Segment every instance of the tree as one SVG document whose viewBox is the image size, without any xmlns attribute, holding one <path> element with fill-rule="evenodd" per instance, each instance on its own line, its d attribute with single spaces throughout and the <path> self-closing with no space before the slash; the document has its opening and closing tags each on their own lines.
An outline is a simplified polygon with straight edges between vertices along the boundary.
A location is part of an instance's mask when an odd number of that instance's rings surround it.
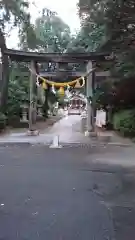
<svg viewBox="0 0 135 240">
<path fill-rule="evenodd" d="M 29 75 L 28 68 L 26 67 L 21 63 L 12 63 L 10 66 L 10 74 L 8 92 L 8 97 L 6 113 L 8 117 L 11 117 L 15 115 L 19 117 L 21 110 L 22 105 L 25 104 L 29 103 Z"/>
<path fill-rule="evenodd" d="M 70 29 L 68 25 L 64 23 L 61 19 L 57 14 L 58 13 L 53 12 L 46 8 L 42 10 L 42 15 L 36 19 L 35 24 L 34 24 L 32 29 L 29 29 L 29 34 L 31 38 L 29 36 L 29 42 L 24 42 L 24 37 L 21 33 L 20 37 L 20 41 L 21 47 L 24 49 L 26 45 L 30 49 L 34 49 L 34 47 L 37 51 L 44 52 L 64 52 L 66 49 L 70 41 Z M 33 29 L 35 34 L 34 39 L 32 35 Z"/>
<path fill-rule="evenodd" d="M 5 0 L 1 0 L 0 5 L 1 13 L 0 26 L 3 31 L 5 30 L 6 24 L 11 24 L 11 27 L 18 26 L 23 22 L 24 22 L 30 19 L 30 15 L 25 11 L 28 9 L 29 5 L 27 0 L 17 0 L 19 1 L 13 0 L 9 0 L 11 1 Z"/>
<path fill-rule="evenodd" d="M 36 35 L 39 40 L 39 47 L 42 49 L 47 51 L 48 52 L 63 52 L 66 50 L 67 46 L 70 41 L 70 30 L 69 26 L 62 21 L 56 13 L 50 12 L 48 14 L 48 9 L 43 9 L 43 12 L 41 17 L 37 18 L 36 22 L 35 23 L 35 29 Z"/>
<path fill-rule="evenodd" d="M 104 37 L 104 26 L 97 26 L 89 28 L 88 26 L 82 25 L 81 29 L 77 35 L 75 36 L 74 37 L 68 46 L 67 51 L 68 52 L 93 52 L 97 50 L 102 42 L 102 41 Z"/>
<path fill-rule="evenodd" d="M 126 77 L 130 77 L 134 76 L 135 72 L 134 62 L 135 56 L 134 52 L 135 46 L 135 40 L 134 42 L 135 36 L 134 34 L 135 30 L 134 17 L 135 5 L 135 1 L 133 0 L 126 1 L 122 0 L 120 1 L 106 0 L 101 0 L 100 2 L 96 0 L 79 0 L 79 9 L 81 19 L 83 26 L 88 26 L 87 30 L 90 34 L 90 29 L 93 23 L 97 26 L 102 26 L 104 29 L 104 43 L 105 41 L 104 47 L 101 48 L 104 50 L 109 50 L 114 52 L 116 58 L 113 70 L 113 73 L 121 78 Z"/>
<path fill-rule="evenodd" d="M 2 63 L 3 69 L 2 76 L 1 95 L 1 99 L 0 103 L 1 111 L 6 111 L 6 107 L 8 92 L 9 73 L 8 58 L 6 55 L 5 57 L 3 53 L 6 47 L 6 43 L 5 39 L 6 35 L 6 27 L 7 25 L 11 26 L 11 28 L 19 26 L 17 27 L 21 28 L 22 27 L 22 23 L 26 25 L 24 26 L 29 26 L 30 24 L 30 16 L 28 12 L 27 11 L 29 5 L 27 0 L 17 0 L 19 1 L 13 0 L 9 0 L 11 1 L 6 0 L 2 0 L 0 3 L 0 7 L 1 15 L 2 16 L 0 20 L 0 45 L 2 56 Z"/>
<path fill-rule="evenodd" d="M 99 1 L 95 0 L 79 0 L 79 10 L 83 28 L 85 27 L 87 33 L 91 34 L 91 29 L 94 25 L 98 29 L 100 26 L 103 30 L 103 37 L 101 40 L 101 44 L 99 44 L 98 49 L 100 51 L 109 51 L 114 53 L 115 58 L 111 67 L 111 71 L 113 76 L 120 80 L 115 83 L 115 84 L 108 87 L 103 84 L 96 92 L 96 100 L 102 104 L 111 103 L 113 106 L 113 113 L 122 109 L 126 109 L 133 108 L 132 112 L 134 113 L 134 106 L 135 102 L 134 93 L 134 87 L 135 83 L 134 79 L 135 75 L 135 64 L 134 66 L 135 58 L 135 19 L 134 15 L 135 9 L 135 0 L 124 1 L 124 0 L 117 1 L 109 0 L 103 0 Z M 130 115 L 130 111 L 125 111 L 118 115 L 118 121 L 121 129 L 123 128 L 126 133 L 127 129 L 131 134 L 131 130 L 134 134 L 134 114 Z"/>
<path fill-rule="evenodd" d="M 79 0 L 79 5 L 78 3 L 80 17 L 81 21 L 81 31 L 85 39 L 85 40 L 87 47 L 87 51 L 96 51 L 99 46 L 104 42 L 106 38 L 105 33 L 105 24 L 104 20 L 106 5 L 106 1 L 102 0 L 100 2 L 96 0 L 95 1 L 91 0 L 83 0 L 85 1 Z"/>
<path fill-rule="evenodd" d="M 114 69 L 116 74 L 121 78 L 133 77 L 135 74 L 135 69 L 134 65 L 135 55 L 134 51 L 135 47 L 135 41 L 134 43 L 135 36 L 134 32 L 135 32 L 134 16 L 135 6 L 135 1 L 131 1 L 125 2 L 127 1 L 120 1 L 114 4 L 114 2 L 110 2 L 108 5 L 108 10 L 106 14 L 106 18 L 110 19 L 112 21 L 107 22 L 106 25 L 107 33 L 109 37 L 109 48 L 113 51 L 115 52 L 116 56 L 115 68 Z"/>
</svg>

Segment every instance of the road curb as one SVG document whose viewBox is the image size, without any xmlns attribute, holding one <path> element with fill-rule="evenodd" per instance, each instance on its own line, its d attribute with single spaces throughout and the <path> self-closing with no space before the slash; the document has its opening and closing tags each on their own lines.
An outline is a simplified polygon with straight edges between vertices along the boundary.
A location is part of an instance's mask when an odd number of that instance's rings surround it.
<svg viewBox="0 0 135 240">
<path fill-rule="evenodd" d="M 71 148 L 78 147 L 87 148 L 104 147 L 110 146 L 123 147 L 132 147 L 135 145 L 129 144 L 117 143 L 113 142 L 107 143 L 102 142 L 86 143 L 78 143 L 76 142 L 72 143 L 67 143 L 61 142 L 59 143 L 63 146 L 62 147 L 66 148 L 70 148 L 71 146 Z M 48 142 L 44 142 L 46 143 L 42 142 L 0 142 L 0 147 L 15 146 L 47 146 L 49 147 L 51 145 L 52 141 Z"/>
<path fill-rule="evenodd" d="M 15 145 L 22 146 L 23 145 L 24 146 L 28 146 L 33 145 L 33 143 L 27 142 L 0 142 L 0 147 L 13 146 L 17 146 Z"/>
<path fill-rule="evenodd" d="M 48 146 L 51 144 L 49 143 L 42 143 L 38 142 L 40 143 L 28 142 L 0 142 L 0 147 L 15 146 L 36 146 L 41 145 Z"/>
<path fill-rule="evenodd" d="M 131 147 L 135 145 L 131 143 L 127 144 L 129 143 L 127 143 L 114 142 L 110 142 L 106 144 L 114 146 L 127 147 Z"/>
</svg>

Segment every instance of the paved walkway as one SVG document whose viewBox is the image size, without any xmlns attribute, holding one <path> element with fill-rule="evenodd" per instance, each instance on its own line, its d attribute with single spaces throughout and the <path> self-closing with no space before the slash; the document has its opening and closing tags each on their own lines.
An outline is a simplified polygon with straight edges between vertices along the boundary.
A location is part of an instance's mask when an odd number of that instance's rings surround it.
<svg viewBox="0 0 135 240">
<path fill-rule="evenodd" d="M 0 143 L 31 143 L 35 144 L 37 143 L 50 144 L 55 136 L 58 135 L 61 143 L 88 143 L 89 141 L 89 139 L 84 136 L 85 135 L 80 132 L 81 122 L 81 117 L 78 115 L 71 115 L 63 118 L 57 122 L 51 127 L 50 126 L 46 132 L 46 133 L 39 134 L 39 136 L 27 136 L 27 132 L 19 133 L 10 133 L 6 135 L 0 137 Z"/>
<path fill-rule="evenodd" d="M 119 135 L 113 131 L 101 131 L 97 133 L 98 135 L 98 137 L 99 141 L 104 139 L 105 138 L 108 142 L 109 140 L 109 144 L 120 145 L 125 146 L 129 145 L 127 146 L 134 146 L 134 144 L 129 138 L 125 138 Z"/>
<path fill-rule="evenodd" d="M 67 143 L 88 143 L 88 138 L 85 137 L 83 133 L 81 133 L 81 117 L 78 115 L 70 115 L 65 117 L 55 124 L 54 125 L 51 129 L 50 132 L 50 134 L 59 135 L 60 141 L 60 142 Z"/>
<path fill-rule="evenodd" d="M 20 143 L 41 144 L 51 144 L 55 136 L 59 136 L 59 142 L 65 144 L 79 143 L 86 144 L 93 144 L 91 145 L 98 143 L 108 143 L 114 145 L 123 145 L 121 146 L 129 145 L 133 145 L 130 140 L 122 138 L 112 132 L 100 132 L 98 137 L 96 141 L 92 137 L 90 138 L 85 136 L 81 131 L 81 116 L 79 115 L 70 115 L 64 117 L 58 121 L 52 126 L 50 126 L 44 130 L 42 128 L 42 132 L 37 136 L 29 136 L 27 135 L 27 131 L 25 130 L 22 132 L 14 132 L 3 135 L 0 138 L 0 144 L 5 143 L 3 144 L 10 143 Z"/>
</svg>

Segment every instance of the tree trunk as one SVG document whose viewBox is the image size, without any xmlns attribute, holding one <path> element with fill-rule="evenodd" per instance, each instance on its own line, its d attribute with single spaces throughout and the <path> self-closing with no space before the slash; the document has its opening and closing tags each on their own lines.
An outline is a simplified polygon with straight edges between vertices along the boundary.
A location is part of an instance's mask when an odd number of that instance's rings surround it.
<svg viewBox="0 0 135 240">
<path fill-rule="evenodd" d="M 6 49 L 6 45 L 5 38 L 3 33 L 0 28 L 0 44 L 2 63 L 2 77 L 0 87 L 0 112 L 1 110 L 4 114 L 6 112 L 6 108 L 8 96 L 8 91 L 9 75 L 9 65 L 8 56 L 4 54 L 4 50 Z"/>
</svg>

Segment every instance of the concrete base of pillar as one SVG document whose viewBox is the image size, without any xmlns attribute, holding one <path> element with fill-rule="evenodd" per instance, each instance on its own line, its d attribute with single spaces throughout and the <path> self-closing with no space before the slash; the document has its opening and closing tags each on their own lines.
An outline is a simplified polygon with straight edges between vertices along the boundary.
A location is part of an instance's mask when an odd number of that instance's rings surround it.
<svg viewBox="0 0 135 240">
<path fill-rule="evenodd" d="M 27 132 L 27 136 L 38 136 L 39 135 L 39 131 L 37 130 L 28 130 Z"/>
<path fill-rule="evenodd" d="M 53 137 L 53 140 L 51 146 L 50 144 L 50 148 L 62 148 L 62 147 L 59 143 L 59 136 L 57 135 Z"/>
<path fill-rule="evenodd" d="M 50 148 L 55 148 L 53 149 L 57 148 L 61 149 L 63 147 L 61 145 L 55 146 L 53 144 L 48 147 Z"/>
<path fill-rule="evenodd" d="M 90 131 L 85 131 L 85 136 L 88 137 L 90 136 Z"/>
<path fill-rule="evenodd" d="M 97 137 L 97 136 L 96 132 L 92 131 L 88 131 L 88 129 L 85 133 L 85 136 L 88 137 Z"/>
</svg>

